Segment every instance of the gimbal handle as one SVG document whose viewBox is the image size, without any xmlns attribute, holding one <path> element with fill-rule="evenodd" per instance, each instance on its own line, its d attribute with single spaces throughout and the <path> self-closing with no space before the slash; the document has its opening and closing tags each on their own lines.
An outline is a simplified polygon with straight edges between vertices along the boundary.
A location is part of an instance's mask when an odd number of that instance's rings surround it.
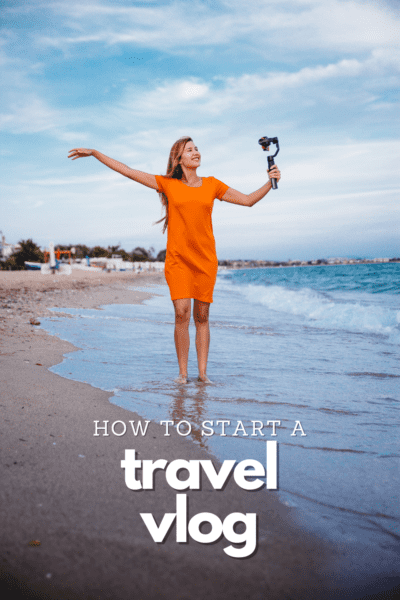
<svg viewBox="0 0 400 600">
<path fill-rule="evenodd" d="M 272 167 L 274 164 L 275 166 L 274 156 L 271 156 L 271 155 L 267 157 L 268 163 L 268 172 Z M 272 189 L 277 189 L 278 187 L 277 181 L 276 178 L 271 178 L 271 183 Z"/>
</svg>

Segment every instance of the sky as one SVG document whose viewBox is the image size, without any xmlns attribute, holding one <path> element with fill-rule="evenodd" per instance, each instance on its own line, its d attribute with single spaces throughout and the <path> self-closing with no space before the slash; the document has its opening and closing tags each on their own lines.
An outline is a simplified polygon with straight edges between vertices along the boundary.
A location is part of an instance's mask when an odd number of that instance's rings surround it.
<svg viewBox="0 0 400 600">
<path fill-rule="evenodd" d="M 283 174 L 278 188 L 251 208 L 215 201 L 213 216 L 214 232 L 219 259 L 308 260 L 325 257 L 400 257 L 399 162 L 400 3 L 396 0 L 250 0 L 130 1 L 120 0 L 2 0 L 0 12 L 0 156 L 0 229 L 11 244 L 30 237 L 44 249 L 52 240 L 57 244 L 120 245 L 128 252 L 138 246 L 160 250 L 167 246 L 161 225 L 152 224 L 162 216 L 158 194 L 108 169 L 93 157 L 71 161 L 67 157 L 71 147 L 93 148 L 138 170 L 164 175 L 171 146 L 182 135 L 191 135 L 203 156 L 198 176 L 213 176 L 241 192 L 251 193 L 266 183 L 267 155 L 257 143 L 260 136 L 279 137 L 280 151 L 275 160 Z"/>
</svg>

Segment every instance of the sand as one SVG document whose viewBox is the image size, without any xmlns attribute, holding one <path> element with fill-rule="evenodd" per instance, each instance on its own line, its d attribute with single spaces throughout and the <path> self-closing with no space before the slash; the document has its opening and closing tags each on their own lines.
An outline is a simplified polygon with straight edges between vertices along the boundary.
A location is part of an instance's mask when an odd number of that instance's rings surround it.
<svg viewBox="0 0 400 600">
<path fill-rule="evenodd" d="M 242 490 L 231 480 L 223 491 L 217 492 L 205 481 L 200 491 L 188 491 L 189 513 L 210 512 L 223 518 L 231 512 L 254 513 L 258 514 L 260 538 L 257 552 L 248 559 L 232 559 L 222 551 L 229 543 L 224 539 L 210 546 L 192 541 L 186 544 L 176 544 L 174 529 L 164 544 L 155 544 L 138 513 L 152 512 L 158 521 L 167 512 L 175 512 L 175 492 L 158 476 L 155 491 L 136 492 L 128 489 L 120 465 L 125 449 L 135 449 L 142 459 L 210 459 L 206 452 L 172 430 L 169 438 L 159 423 L 151 423 L 146 436 L 94 437 L 94 421 L 140 420 L 140 416 L 109 403 L 110 394 L 88 385 L 67 380 L 50 372 L 49 367 L 62 361 L 63 355 L 74 350 L 72 345 L 47 334 L 36 325 L 51 307 L 95 307 L 109 303 L 138 303 L 150 295 L 152 285 L 164 281 L 161 275 L 74 272 L 71 276 L 47 276 L 32 272 L 0 272 L 1 390 L 1 522 L 0 589 L 7 598 L 106 599 L 169 598 L 173 599 L 254 598 L 284 599 L 289 598 L 337 598 L 345 583 L 340 577 L 339 552 L 307 533 L 293 521 L 293 512 L 279 502 L 273 493 L 263 490 L 251 493 Z M 128 285 L 149 286 L 149 293 L 128 291 Z"/>
</svg>

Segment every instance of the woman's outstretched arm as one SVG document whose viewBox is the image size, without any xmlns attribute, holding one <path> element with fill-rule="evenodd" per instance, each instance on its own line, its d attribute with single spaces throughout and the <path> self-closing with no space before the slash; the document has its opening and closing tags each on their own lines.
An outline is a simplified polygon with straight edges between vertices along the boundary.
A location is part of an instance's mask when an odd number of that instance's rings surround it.
<svg viewBox="0 0 400 600">
<path fill-rule="evenodd" d="M 75 148 L 70 151 L 68 157 L 74 160 L 83 157 L 93 156 L 108 167 L 121 174 L 141 184 L 153 189 L 158 189 L 155 176 L 151 174 L 129 168 L 128 166 L 105 155 L 98 151 L 93 149 Z"/>
<path fill-rule="evenodd" d="M 272 187 L 271 181 L 268 181 L 266 184 L 254 192 L 250 194 L 244 194 L 232 188 L 228 188 L 221 200 L 232 203 L 250 207 L 258 202 L 269 192 Z M 274 178 L 278 181 L 280 180 L 281 176 L 280 172 L 276 164 L 268 172 L 270 179 Z"/>
</svg>

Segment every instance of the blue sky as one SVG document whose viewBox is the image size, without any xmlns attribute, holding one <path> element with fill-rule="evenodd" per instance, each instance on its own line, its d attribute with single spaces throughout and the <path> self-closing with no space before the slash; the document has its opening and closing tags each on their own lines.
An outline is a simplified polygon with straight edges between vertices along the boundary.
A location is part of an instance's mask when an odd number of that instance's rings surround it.
<svg viewBox="0 0 400 600">
<path fill-rule="evenodd" d="M 67 160 L 68 149 L 80 146 L 94 148 L 133 167 L 155 174 L 164 174 L 171 144 L 182 135 L 191 135 L 203 155 L 199 176 L 212 175 L 244 193 L 252 192 L 265 182 L 267 159 L 257 142 L 261 136 L 279 136 L 281 151 L 276 160 L 283 174 L 280 186 L 251 209 L 215 201 L 213 220 L 219 258 L 307 259 L 334 256 L 399 256 L 399 193 L 400 189 L 399 108 L 400 53 L 399 2 L 395 1 L 307 0 L 269 1 L 208 0 L 139 2 L 120 0 L 4 1 L 1 10 L 0 49 L 1 210 L 0 227 L 9 243 L 30 237 L 44 248 L 49 242 L 112 245 L 119 243 L 128 251 L 137 246 L 164 248 L 167 241 L 160 228 L 151 224 L 162 216 L 158 194 L 111 171 L 94 159 Z"/>
</svg>

